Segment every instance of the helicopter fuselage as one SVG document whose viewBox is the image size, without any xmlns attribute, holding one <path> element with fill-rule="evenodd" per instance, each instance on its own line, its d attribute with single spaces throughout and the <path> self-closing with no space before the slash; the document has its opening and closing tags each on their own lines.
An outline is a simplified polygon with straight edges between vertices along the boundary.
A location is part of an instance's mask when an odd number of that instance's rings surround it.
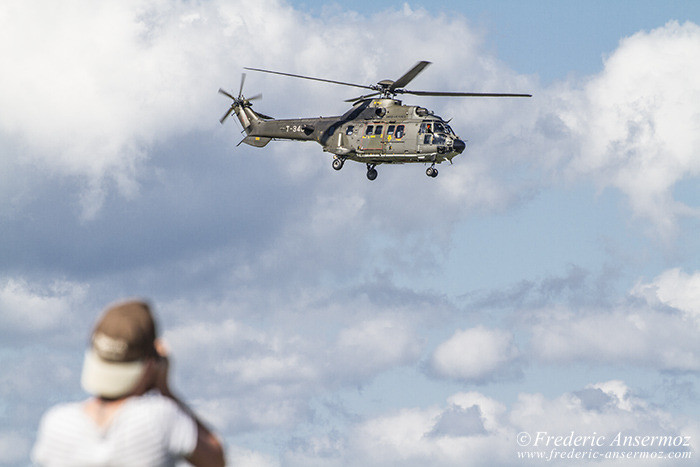
<svg viewBox="0 0 700 467">
<path fill-rule="evenodd" d="M 273 139 L 318 142 L 324 151 L 332 153 L 340 163 L 334 163 L 334 168 L 342 167 L 342 161 L 348 159 L 373 165 L 418 162 L 438 164 L 463 152 L 466 146 L 443 119 L 422 107 L 404 105 L 397 99 L 382 98 L 359 101 L 352 109 L 342 116 L 312 118 L 263 120 L 248 107 L 239 109 L 238 116 L 248 135 L 243 142 L 260 148 Z"/>
</svg>

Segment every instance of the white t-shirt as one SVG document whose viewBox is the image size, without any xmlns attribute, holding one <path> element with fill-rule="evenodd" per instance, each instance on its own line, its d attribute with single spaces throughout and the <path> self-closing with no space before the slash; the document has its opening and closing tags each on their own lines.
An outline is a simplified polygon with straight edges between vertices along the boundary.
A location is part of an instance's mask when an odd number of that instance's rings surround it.
<svg viewBox="0 0 700 467">
<path fill-rule="evenodd" d="M 69 403 L 56 406 L 45 413 L 39 428 L 37 440 L 32 453 L 33 461 L 43 466 L 172 466 L 180 459 L 191 454 L 195 450 L 197 439 L 197 427 L 195 421 L 189 416 L 172 400 L 156 392 L 152 392 L 142 396 L 129 398 L 119 409 L 111 423 L 105 428 L 101 428 L 84 412 L 84 403 Z"/>
</svg>

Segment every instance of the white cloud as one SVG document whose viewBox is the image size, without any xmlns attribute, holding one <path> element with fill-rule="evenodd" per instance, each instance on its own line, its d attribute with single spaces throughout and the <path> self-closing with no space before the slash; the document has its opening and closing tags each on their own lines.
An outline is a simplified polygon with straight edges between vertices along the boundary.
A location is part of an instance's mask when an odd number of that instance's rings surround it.
<svg viewBox="0 0 700 467">
<path fill-rule="evenodd" d="M 646 304 L 633 303 L 608 310 L 587 309 L 575 311 L 556 308 L 535 313 L 536 321 L 532 327 L 532 347 L 536 355 L 545 361 L 567 362 L 572 360 L 613 362 L 621 365 L 630 364 L 674 371 L 700 371 L 700 345 L 696 337 L 700 327 L 697 312 L 698 296 L 700 281 L 698 273 L 687 274 L 675 268 L 664 272 L 650 283 L 639 283 L 632 288 L 629 295 L 645 299 Z"/>
<path fill-rule="evenodd" d="M 700 344 L 696 337 L 700 327 L 700 323 L 682 313 L 665 310 L 659 310 L 646 306 L 621 306 L 611 310 L 578 310 L 554 309 L 534 313 L 535 321 L 532 327 L 531 347 L 536 357 L 546 362 L 567 362 L 578 361 L 605 362 L 624 366 L 630 364 L 666 371 L 700 371 Z"/>
<path fill-rule="evenodd" d="M 448 410 L 436 406 L 426 409 L 403 409 L 395 413 L 373 418 L 359 425 L 350 441 L 353 452 L 349 454 L 364 465 L 385 465 L 393 463 L 403 465 L 451 465 L 459 462 L 463 463 L 472 456 L 478 457 L 483 452 L 475 445 L 483 443 L 483 436 L 464 437 L 444 436 L 430 436 L 441 417 Z"/>
<path fill-rule="evenodd" d="M 612 186 L 622 191 L 627 197 L 634 214 L 653 222 L 656 232 L 664 236 L 675 233 L 677 220 L 681 217 L 700 214 L 697 206 L 686 206 L 674 199 L 672 190 L 676 183 L 700 175 L 700 162 L 696 156 L 700 150 L 700 109 L 696 104 L 700 99 L 700 63 L 696 58 L 700 53 L 700 27 L 692 23 L 670 22 L 664 26 L 648 32 L 640 32 L 621 41 L 619 47 L 606 59 L 604 70 L 585 84 L 579 102 L 559 116 L 578 136 L 578 154 L 572 160 L 568 168 L 579 176 L 593 176 L 601 186 Z"/>
<path fill-rule="evenodd" d="M 552 433 L 568 433 L 572 431 L 591 434 L 595 432 L 602 436 L 622 430 L 650 428 L 649 424 L 654 425 L 657 430 L 667 421 L 667 414 L 649 407 L 646 402 L 631 395 L 630 389 L 621 381 L 609 381 L 589 385 L 581 390 L 564 394 L 551 400 L 541 394 L 520 394 L 510 414 L 510 422 L 519 429 L 530 432 L 545 431 Z"/>
<path fill-rule="evenodd" d="M 700 272 L 696 272 L 692 274 L 688 274 L 677 268 L 675 268 L 664 272 L 656 278 L 651 283 L 645 284 L 640 282 L 632 290 L 632 295 L 639 296 L 645 298 L 650 305 L 663 304 L 677 309 L 681 311 L 687 316 L 700 320 Z"/>
<path fill-rule="evenodd" d="M 190 323 L 167 331 L 165 337 L 175 352 L 185 360 L 183 364 L 196 366 L 196 361 L 188 359 L 190 355 L 206 356 L 216 362 L 216 371 L 221 374 L 235 374 L 238 384 L 253 385 L 287 381 L 307 381 L 314 385 L 327 374 L 337 375 L 338 369 L 342 368 L 343 376 L 351 380 L 364 378 L 398 365 L 417 361 L 421 348 L 418 337 L 407 323 L 389 318 L 377 318 L 363 321 L 340 330 L 336 336 L 328 336 L 332 341 L 302 335 L 283 328 L 279 332 L 258 330 L 230 319 L 220 323 Z"/>
<path fill-rule="evenodd" d="M 235 397 L 221 396 L 221 392 L 217 391 L 217 395 L 211 395 L 203 399 L 191 399 L 192 408 L 220 432 L 233 436 L 243 433 L 251 434 L 267 430 L 293 430 L 305 422 L 311 420 L 314 415 L 306 398 L 288 392 L 289 386 L 259 386 L 254 390 L 242 391 L 232 382 L 230 386 L 232 393 L 236 393 Z M 219 377 L 217 381 L 230 381 L 224 377 Z"/>
<path fill-rule="evenodd" d="M 364 465 L 385 465 L 390 464 L 411 465 L 483 465 L 486 459 L 490 465 L 531 465 L 518 457 L 518 452 L 551 451 L 552 445 L 542 448 L 543 441 L 536 441 L 538 437 L 576 435 L 602 438 L 605 444 L 597 450 L 601 453 L 626 450 L 611 445 L 619 432 L 624 436 L 652 436 L 656 435 L 689 436 L 692 450 L 698 443 L 692 435 L 697 432 L 698 424 L 682 417 L 674 417 L 633 395 L 631 389 L 622 381 L 607 381 L 589 385 L 584 389 L 549 399 L 541 394 L 521 393 L 511 408 L 480 393 L 458 393 L 449 398 L 446 405 L 423 409 L 407 408 L 388 414 L 371 418 L 357 425 L 350 435 L 344 454 L 348 458 L 356 459 Z M 529 442 L 522 446 L 517 443 L 523 433 L 530 435 Z M 553 465 L 570 465 L 570 460 L 552 460 Z M 620 460 L 603 461 L 601 465 L 620 465 Z M 663 452 L 677 449 L 661 448 Z M 636 465 L 634 461 L 624 465 Z"/>
<path fill-rule="evenodd" d="M 503 417 L 506 411 L 506 406 L 500 402 L 492 398 L 486 396 L 478 392 L 468 392 L 464 393 L 458 393 L 451 396 L 446 400 L 449 404 L 463 409 L 467 409 L 478 406 L 484 429 L 491 433 L 496 433 L 502 431 L 504 421 Z"/>
<path fill-rule="evenodd" d="M 163 336 L 172 349 L 175 383 L 187 393 L 202 398 L 197 407 L 216 426 L 235 432 L 295 426 L 311 418 L 310 401 L 329 391 L 369 384 L 374 377 L 394 368 L 417 363 L 421 353 L 422 345 L 407 316 L 394 314 L 355 320 L 337 330 L 330 329 L 347 315 L 347 310 L 342 308 L 337 310 L 327 309 L 323 318 L 314 319 L 315 326 L 300 325 L 300 317 L 288 323 L 282 321 L 272 328 L 257 328 L 230 318 L 219 321 L 187 320 L 167 330 Z M 211 315 L 236 308 L 226 302 L 193 306 L 181 302 L 165 308 L 196 309 Z M 227 397 L 214 388 L 227 386 Z M 301 305 L 288 303 L 290 309 Z M 180 375 L 188 375 L 187 379 L 180 379 Z M 355 304 L 346 304 L 351 309 Z"/>
<path fill-rule="evenodd" d="M 43 1 L 5 2 L 0 10 L 0 51 L 9 73 L 0 75 L 0 103 L 5 110 L 0 118 L 0 136 L 19 138 L 25 151 L 19 157 L 26 163 L 36 162 L 52 172 L 85 177 L 89 188 L 84 197 L 84 214 L 92 217 L 100 207 L 106 190 L 105 180 L 116 184 L 123 195 L 133 196 L 137 189 L 137 171 L 146 158 L 151 144 L 178 131 L 186 131 L 201 127 L 215 92 L 213 75 L 218 75 L 222 47 L 214 47 L 220 26 L 216 21 L 215 8 L 210 8 L 201 17 L 187 6 L 167 2 L 117 1 L 101 2 L 77 1 L 62 5 Z"/>
<path fill-rule="evenodd" d="M 224 373 L 232 373 L 236 375 L 235 382 L 240 385 L 260 386 L 274 382 L 278 384 L 290 385 L 297 381 L 312 381 L 317 378 L 316 371 L 313 364 L 301 356 L 293 355 L 270 355 L 243 357 L 227 362 L 220 366 L 219 370 Z"/>
<path fill-rule="evenodd" d="M 393 367 L 416 362 L 420 355 L 421 347 L 419 339 L 407 323 L 402 321 L 402 317 L 392 318 L 380 318 L 368 320 L 341 331 L 338 336 L 335 344 L 336 358 L 332 359 L 333 373 L 342 368 L 342 373 L 352 375 L 363 374 L 368 376 Z"/>
<path fill-rule="evenodd" d="M 72 320 L 71 316 L 75 311 L 75 306 L 81 304 L 87 292 L 87 285 L 64 281 L 55 281 L 47 286 L 31 283 L 23 279 L 6 278 L 0 281 L 0 323 L 2 327 L 2 331 L 8 338 L 17 333 L 39 333 L 49 331 L 57 328 Z"/>
<path fill-rule="evenodd" d="M 298 397 L 298 391 L 307 392 L 318 380 L 319 362 L 314 359 L 309 344 L 297 335 L 278 335 L 273 332 L 260 331 L 230 319 L 220 322 L 206 322 L 190 323 L 168 330 L 164 337 L 172 346 L 174 355 L 188 371 L 194 371 L 204 378 L 220 380 L 225 379 L 240 393 L 254 388 L 258 391 L 275 391 L 281 387 L 285 387 L 290 397 Z M 205 368 L 201 368 L 201 361 L 212 362 Z"/>
<path fill-rule="evenodd" d="M 534 450 L 545 442 L 546 436 L 566 436 L 573 432 L 574 435 L 595 436 L 603 442 L 601 447 L 594 449 L 601 453 L 634 450 L 614 444 L 616 438 L 623 439 L 629 436 L 672 436 L 682 439 L 688 435 L 690 447 L 657 447 L 657 451 L 674 452 L 696 449 L 697 441 L 690 436 L 697 430 L 697 423 L 691 419 L 683 416 L 674 416 L 639 397 L 632 394 L 632 390 L 622 381 L 609 381 L 589 385 L 584 389 L 549 399 L 541 394 L 520 394 L 510 413 L 509 420 L 514 429 L 531 434 L 533 440 L 527 448 Z M 620 460 L 607 461 L 602 465 L 616 465 Z M 534 444 L 538 433 L 542 433 L 541 442 Z M 636 461 L 632 460 L 627 465 L 636 465 Z M 665 465 L 663 459 L 659 459 L 659 465 Z M 567 465 L 565 459 L 562 464 Z"/>
<path fill-rule="evenodd" d="M 226 447 L 226 456 L 228 465 L 233 465 L 249 467 L 275 467 L 280 465 L 279 461 L 273 456 L 268 455 L 250 450 L 239 446 L 229 446 Z"/>
<path fill-rule="evenodd" d="M 474 328 L 458 331 L 449 339 L 438 346 L 432 355 L 431 364 L 432 371 L 442 377 L 471 382 L 483 382 L 495 379 L 513 372 L 512 364 L 520 353 L 513 342 L 513 337 L 509 332 L 498 329 L 488 329 L 482 326 Z"/>
</svg>

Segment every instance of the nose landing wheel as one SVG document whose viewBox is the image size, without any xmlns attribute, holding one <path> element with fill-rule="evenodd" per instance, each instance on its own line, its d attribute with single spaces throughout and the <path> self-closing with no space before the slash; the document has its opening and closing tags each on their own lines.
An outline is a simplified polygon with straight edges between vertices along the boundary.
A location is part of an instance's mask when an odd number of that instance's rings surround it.
<svg viewBox="0 0 700 467">
<path fill-rule="evenodd" d="M 426 171 L 426 175 L 433 178 L 437 177 L 438 173 L 438 171 L 434 166 L 430 166 Z"/>
<path fill-rule="evenodd" d="M 344 164 L 344 159 L 340 158 L 341 157 L 337 157 L 333 159 L 332 165 L 335 170 L 341 170 Z"/>
</svg>

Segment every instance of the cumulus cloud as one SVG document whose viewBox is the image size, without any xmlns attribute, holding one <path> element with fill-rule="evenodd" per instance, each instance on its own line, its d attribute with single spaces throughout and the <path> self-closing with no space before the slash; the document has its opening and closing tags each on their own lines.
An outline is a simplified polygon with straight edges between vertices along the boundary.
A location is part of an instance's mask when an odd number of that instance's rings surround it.
<svg viewBox="0 0 700 467">
<path fill-rule="evenodd" d="M 336 356 L 331 360 L 331 366 L 336 369 L 343 368 L 339 376 L 345 378 L 349 375 L 364 374 L 368 376 L 396 366 L 415 363 L 420 355 L 421 350 L 420 339 L 408 323 L 403 321 L 402 317 L 390 318 L 386 317 L 368 320 L 341 331 L 336 340 L 335 347 Z"/>
<path fill-rule="evenodd" d="M 629 295 L 644 298 L 646 303 L 635 302 L 617 305 L 611 309 L 587 309 L 577 310 L 555 307 L 534 313 L 535 321 L 532 327 L 532 338 L 531 345 L 538 358 L 551 362 L 584 361 L 603 361 L 616 363 L 620 365 L 631 364 L 671 371 L 700 371 L 700 345 L 695 337 L 700 327 L 695 311 L 698 284 L 696 275 L 687 275 L 674 268 L 663 273 L 650 284 L 637 284 Z"/>
<path fill-rule="evenodd" d="M 700 175 L 700 166 L 697 155 L 700 150 L 700 134 L 697 130 L 700 119 L 700 111 L 695 103 L 700 99 L 700 63 L 695 59 L 700 53 L 700 27 L 693 23 L 670 22 L 664 26 L 647 32 L 640 32 L 622 40 L 617 49 L 606 59 L 603 72 L 591 77 L 583 87 L 579 102 L 560 115 L 562 120 L 578 137 L 579 148 L 567 168 L 578 176 L 591 176 L 602 186 L 615 187 L 625 194 L 634 214 L 653 223 L 655 231 L 664 236 L 674 234 L 679 217 L 699 215 L 698 206 L 688 206 L 673 198 L 673 188 L 677 183 Z"/>
<path fill-rule="evenodd" d="M 564 394 L 551 400 L 540 394 L 520 394 L 509 415 L 510 424 L 517 430 L 531 434 L 533 439 L 528 448 L 534 450 L 537 433 L 541 433 L 545 436 L 565 436 L 572 433 L 599 436 L 602 440 L 602 445 L 598 451 L 602 454 L 615 451 L 629 451 L 622 444 L 625 437 L 644 436 L 674 436 L 682 440 L 691 435 L 697 428 L 695 423 L 682 416 L 676 417 L 654 406 L 638 396 L 622 381 L 608 381 L 589 385 L 582 390 Z M 658 451 L 686 451 L 694 449 L 696 441 L 689 439 L 690 447 L 658 447 Z M 621 461 L 606 461 L 610 466 Z M 562 464 L 566 465 L 566 460 L 562 460 Z M 615 439 L 621 440 L 617 445 Z"/>
<path fill-rule="evenodd" d="M 275 457 L 257 452 L 237 446 L 227 446 L 227 450 L 226 454 L 227 458 L 227 463 L 231 465 L 239 465 L 249 467 L 272 467 L 280 465 Z"/>
<path fill-rule="evenodd" d="M 549 315 L 543 316 L 543 323 L 533 327 L 533 346 L 539 357 L 546 361 L 555 362 L 578 361 L 607 361 L 620 365 L 629 364 L 672 371 L 700 371 L 700 361 L 698 357 L 698 343 L 689 333 L 697 333 L 697 327 L 683 321 L 658 312 L 632 313 L 623 310 L 619 310 L 611 313 L 602 312 L 583 317 L 567 314 L 556 317 Z"/>
<path fill-rule="evenodd" d="M 181 324 L 168 328 L 164 337 L 171 347 L 177 375 L 189 375 L 186 379 L 175 379 L 176 384 L 189 394 L 198 394 L 197 408 L 216 426 L 234 433 L 245 431 L 296 427 L 314 417 L 311 401 L 329 392 L 370 384 L 375 377 L 394 368 L 417 363 L 421 353 L 421 340 L 406 317 L 383 315 L 354 322 L 335 330 L 338 318 L 326 309 L 327 316 L 315 319 L 315 326 L 299 326 L 298 322 L 267 328 L 252 326 L 230 318 L 220 321 L 186 320 Z M 226 311 L 230 305 L 221 303 L 190 308 L 203 310 L 214 307 Z M 220 390 L 222 385 L 228 388 L 224 394 Z"/>
<path fill-rule="evenodd" d="M 696 319 L 700 319 L 700 272 L 695 272 L 690 275 L 677 268 L 665 271 L 650 283 L 647 284 L 639 282 L 632 290 L 632 295 L 642 297 L 651 305 L 664 305 L 678 309 L 687 316 Z"/>
<path fill-rule="evenodd" d="M 466 438 L 435 435 L 431 436 L 444 413 L 439 407 L 425 409 L 403 409 L 396 413 L 374 418 L 365 422 L 359 426 L 351 441 L 355 450 L 360 454 L 358 457 L 364 465 L 385 465 L 392 462 L 404 465 L 424 465 L 428 463 L 449 465 L 468 458 L 467 453 L 478 454 L 477 449 L 472 449 Z M 478 442 L 479 436 L 472 438 Z"/>
<path fill-rule="evenodd" d="M 0 130 L 6 138 L 20 139 L 23 150 L 19 157 L 26 162 L 36 163 L 64 175 L 85 177 L 90 188 L 83 204 L 85 215 L 92 216 L 101 207 L 106 179 L 117 185 L 122 194 L 134 196 L 136 172 L 147 155 L 150 144 L 176 131 L 190 130 L 202 116 L 208 98 L 206 89 L 195 84 L 211 81 L 200 73 L 217 70 L 218 61 L 210 59 L 211 48 L 196 46 L 202 42 L 203 22 L 182 7 L 170 3 L 108 2 L 97 5 L 80 1 L 61 6 L 39 1 L 5 3 L 0 12 L 3 64 L 14 71 L 0 76 L 0 101 L 5 111 L 0 119 Z"/>
<path fill-rule="evenodd" d="M 498 329 L 489 329 L 482 326 L 456 331 L 452 337 L 438 346 L 431 357 L 431 371 L 441 377 L 468 382 L 482 383 L 506 376 L 511 376 L 518 371 L 512 366 L 519 355 L 519 351 L 513 341 L 513 337 L 509 332 Z"/>
<path fill-rule="evenodd" d="M 188 359 L 187 355 L 197 355 L 201 358 L 203 352 L 208 353 L 211 360 L 216 362 L 215 371 L 221 375 L 228 374 L 235 376 L 236 387 L 258 386 L 269 384 L 292 386 L 294 381 L 305 382 L 310 387 L 319 383 L 330 384 L 329 377 L 338 378 L 349 381 L 361 381 L 391 367 L 415 362 L 419 355 L 421 347 L 413 330 L 406 324 L 388 319 L 376 319 L 359 323 L 340 330 L 337 336 L 331 335 L 328 340 L 313 340 L 301 334 L 289 334 L 286 328 L 279 332 L 258 330 L 230 320 L 219 323 L 205 323 L 189 324 L 168 331 L 166 337 L 177 351 L 183 355 L 187 365 L 196 365 L 195 361 Z"/>
<path fill-rule="evenodd" d="M 511 465 L 524 462 L 518 453 L 540 450 L 543 443 L 536 436 L 567 436 L 571 434 L 602 437 L 604 444 L 599 451 L 603 455 L 608 451 L 627 451 L 614 445 L 616 436 L 669 436 L 690 437 L 691 445 L 678 450 L 692 450 L 696 442 L 691 435 L 697 431 L 697 424 L 682 417 L 673 417 L 639 397 L 622 381 L 613 380 L 591 384 L 580 390 L 551 398 L 535 393 L 521 393 L 510 408 L 495 400 L 477 392 L 459 393 L 450 397 L 445 405 L 421 409 L 405 409 L 369 419 L 356 425 L 348 440 L 345 455 L 351 455 L 366 465 L 400 464 L 405 465 L 482 465 L 486 459 L 490 465 Z M 570 460 L 554 459 L 554 465 L 568 465 Z M 603 461 L 602 465 L 619 465 L 619 460 Z M 531 436 L 523 441 L 522 434 Z M 659 450 L 677 450 L 666 447 Z M 546 447 L 548 454 L 552 445 Z"/>
<path fill-rule="evenodd" d="M 5 278 L 0 281 L 0 322 L 2 329 L 2 333 L 8 340 L 18 335 L 39 334 L 54 331 L 69 321 L 73 321 L 72 316 L 76 305 L 81 305 L 87 293 L 87 288 L 85 284 L 63 281 L 54 281 L 47 286 L 40 283 L 31 283 L 22 279 Z"/>
</svg>

